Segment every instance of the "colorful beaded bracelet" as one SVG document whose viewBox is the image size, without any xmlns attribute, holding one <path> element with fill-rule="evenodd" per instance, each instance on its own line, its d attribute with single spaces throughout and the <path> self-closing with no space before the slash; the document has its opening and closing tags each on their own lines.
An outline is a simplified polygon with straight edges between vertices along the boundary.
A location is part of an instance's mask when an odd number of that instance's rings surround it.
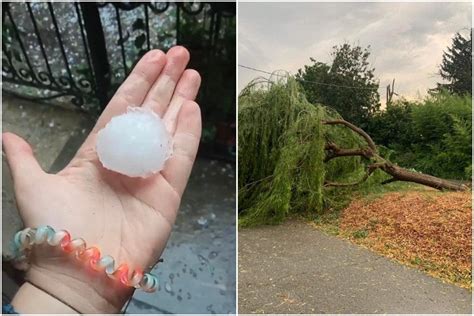
<svg viewBox="0 0 474 316">
<path fill-rule="evenodd" d="M 85 242 L 82 238 L 72 239 L 68 231 L 63 230 L 55 231 L 51 226 L 41 226 L 37 228 L 26 228 L 16 233 L 14 239 L 13 243 L 15 258 L 13 259 L 16 267 L 25 270 L 29 266 L 26 264 L 29 253 L 34 245 L 46 243 L 52 246 L 60 246 L 62 250 L 68 253 L 74 253 L 76 259 L 90 263 L 90 267 L 97 271 L 104 271 L 109 278 L 117 280 L 124 285 L 141 289 L 146 292 L 154 292 L 158 286 L 158 281 L 157 277 L 149 273 L 144 273 L 141 269 L 136 269 L 129 273 L 129 269 L 127 264 L 121 264 L 115 270 L 115 262 L 113 258 L 107 255 L 102 257 L 98 248 L 94 247 L 87 248 Z"/>
</svg>

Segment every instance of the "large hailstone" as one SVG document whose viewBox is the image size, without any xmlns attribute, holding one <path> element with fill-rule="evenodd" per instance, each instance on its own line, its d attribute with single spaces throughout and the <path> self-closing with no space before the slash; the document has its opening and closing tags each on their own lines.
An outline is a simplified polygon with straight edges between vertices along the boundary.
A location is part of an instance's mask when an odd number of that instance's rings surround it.
<svg viewBox="0 0 474 316">
<path fill-rule="evenodd" d="M 97 141 L 97 152 L 99 159 L 104 167 L 110 170 L 132 177 L 147 177 L 163 169 L 166 160 L 171 156 L 172 150 L 172 140 L 161 118 L 150 109 L 139 107 L 129 107 L 126 113 L 113 117 L 109 123 L 101 130 L 98 132 Z"/>
</svg>

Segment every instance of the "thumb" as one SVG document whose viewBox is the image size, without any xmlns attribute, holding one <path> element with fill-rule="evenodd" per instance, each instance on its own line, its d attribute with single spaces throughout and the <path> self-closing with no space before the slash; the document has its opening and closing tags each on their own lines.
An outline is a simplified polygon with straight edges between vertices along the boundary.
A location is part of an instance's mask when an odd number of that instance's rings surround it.
<svg viewBox="0 0 474 316">
<path fill-rule="evenodd" d="M 32 180 L 45 173 L 44 172 L 37 161 L 33 154 L 33 151 L 30 145 L 22 138 L 12 133 L 3 133 L 2 136 L 3 150 L 5 153 L 8 164 L 10 168 L 15 186 L 23 186 Z"/>
</svg>

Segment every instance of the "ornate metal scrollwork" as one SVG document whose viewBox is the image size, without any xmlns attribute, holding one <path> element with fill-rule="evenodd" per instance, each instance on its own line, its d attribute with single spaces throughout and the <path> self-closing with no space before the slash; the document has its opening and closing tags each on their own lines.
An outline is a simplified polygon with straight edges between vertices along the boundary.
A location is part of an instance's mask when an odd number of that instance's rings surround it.
<svg viewBox="0 0 474 316">
<path fill-rule="evenodd" d="M 47 90 L 51 92 L 47 97 L 34 97 L 38 98 L 52 98 L 62 96 L 70 96 L 72 104 L 83 108 L 84 102 L 103 102 L 110 89 L 110 71 L 101 69 L 100 63 L 107 58 L 109 47 L 101 48 L 92 52 L 90 38 L 97 35 L 87 36 L 91 30 L 86 28 L 85 8 L 81 4 L 75 3 L 78 26 L 86 56 L 86 62 L 81 66 L 87 69 L 78 68 L 75 64 L 72 69 L 67 61 L 69 52 L 64 46 L 62 40 L 65 36 L 59 28 L 56 19 L 57 14 L 50 3 L 15 3 L 2 2 L 3 14 L 2 28 L 9 42 L 3 43 L 2 52 L 2 78 L 6 82 Z M 118 11 L 127 11 L 144 9 L 145 19 L 139 17 L 140 22 L 133 26 L 134 36 L 122 36 L 122 42 L 112 49 L 122 49 L 122 59 L 130 58 L 123 42 L 134 40 L 134 49 L 139 51 L 137 58 L 152 47 L 150 33 L 152 14 L 158 15 L 170 10 L 170 14 L 177 14 L 176 37 L 179 44 L 179 15 L 196 16 L 203 13 L 212 15 L 211 24 L 206 36 L 219 33 L 219 23 L 215 15 L 225 17 L 235 15 L 235 5 L 232 13 L 232 5 L 192 1 L 184 2 L 152 1 L 150 2 L 99 2 L 86 4 L 97 11 L 109 5 L 114 7 Z M 54 38 L 44 42 L 41 37 L 44 31 L 39 29 L 44 25 L 38 22 L 40 17 L 36 7 L 43 6 L 50 8 L 41 12 L 50 12 L 47 16 L 40 16 L 55 21 L 55 29 L 48 34 Z M 28 41 L 24 33 L 20 34 L 17 25 L 25 19 L 30 19 L 35 30 L 28 34 Z M 62 54 L 55 60 L 48 55 L 47 43 L 51 44 L 59 42 Z M 40 60 L 31 57 L 32 49 L 27 49 L 30 42 L 37 41 L 39 45 L 35 51 L 39 56 Z M 98 21 L 95 30 L 101 29 L 100 13 L 95 16 L 87 16 L 89 22 Z M 63 60 L 67 73 L 58 72 L 58 64 Z M 132 65 L 135 61 L 126 60 L 125 65 Z M 24 15 L 20 19 L 18 14 L 23 14 L 20 10 L 24 10 Z M 129 30 L 125 29 L 123 34 L 128 34 Z M 94 23 L 87 23 L 89 27 Z M 116 14 L 119 19 L 121 14 Z"/>
<path fill-rule="evenodd" d="M 49 73 L 43 71 L 39 71 L 37 74 L 37 77 L 39 81 L 41 81 L 42 84 L 49 85 L 54 85 L 54 79 L 51 77 Z"/>
<path fill-rule="evenodd" d="M 69 76 L 65 76 L 60 74 L 54 75 L 48 66 L 48 71 L 30 63 L 31 56 L 27 56 L 30 52 L 25 49 L 22 41 L 26 40 L 19 33 L 14 21 L 15 17 L 12 13 L 10 7 L 11 3 L 3 3 L 2 7 L 4 11 L 4 18 L 2 26 L 4 32 L 7 29 L 14 34 L 11 38 L 8 44 L 4 43 L 2 51 L 2 77 L 5 82 L 16 84 L 23 86 L 28 86 L 52 92 L 46 96 L 30 96 L 25 93 L 24 97 L 30 99 L 48 99 L 66 96 L 71 96 L 71 103 L 79 107 L 84 104 L 84 95 L 92 93 L 93 84 L 89 79 L 82 77 L 75 79 Z M 36 39 L 41 47 L 44 44 L 36 31 Z M 15 95 L 23 96 L 23 92 L 14 91 Z M 25 8 L 25 12 L 30 9 L 30 4 L 26 4 Z M 47 65 L 49 60 L 44 60 L 42 64 Z M 14 62 L 13 58 L 14 54 L 18 56 Z M 30 15 L 31 19 L 35 19 L 34 15 Z"/>
</svg>

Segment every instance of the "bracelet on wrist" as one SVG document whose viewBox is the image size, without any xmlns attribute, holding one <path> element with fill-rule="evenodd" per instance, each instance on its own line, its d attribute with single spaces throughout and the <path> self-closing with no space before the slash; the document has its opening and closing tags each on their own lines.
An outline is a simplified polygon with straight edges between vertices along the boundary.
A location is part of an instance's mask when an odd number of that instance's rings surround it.
<svg viewBox="0 0 474 316">
<path fill-rule="evenodd" d="M 66 253 L 73 254 L 76 260 L 83 261 L 96 271 L 104 271 L 108 277 L 117 281 L 126 286 L 133 287 L 148 292 L 153 292 L 157 289 L 159 284 L 157 277 L 149 273 L 144 273 L 142 269 L 135 269 L 130 272 L 129 265 L 122 263 L 115 269 L 115 260 L 109 255 L 101 256 L 100 250 L 96 247 L 91 247 L 87 248 L 86 243 L 82 238 L 71 239 L 69 232 L 65 230 L 61 230 L 55 231 L 51 226 L 42 226 L 35 228 L 26 228 L 16 233 L 13 242 L 14 254 L 13 263 L 15 267 L 22 270 L 26 270 L 29 266 L 28 261 L 29 255 L 34 245 L 47 244 L 54 247 L 59 247 Z"/>
</svg>

